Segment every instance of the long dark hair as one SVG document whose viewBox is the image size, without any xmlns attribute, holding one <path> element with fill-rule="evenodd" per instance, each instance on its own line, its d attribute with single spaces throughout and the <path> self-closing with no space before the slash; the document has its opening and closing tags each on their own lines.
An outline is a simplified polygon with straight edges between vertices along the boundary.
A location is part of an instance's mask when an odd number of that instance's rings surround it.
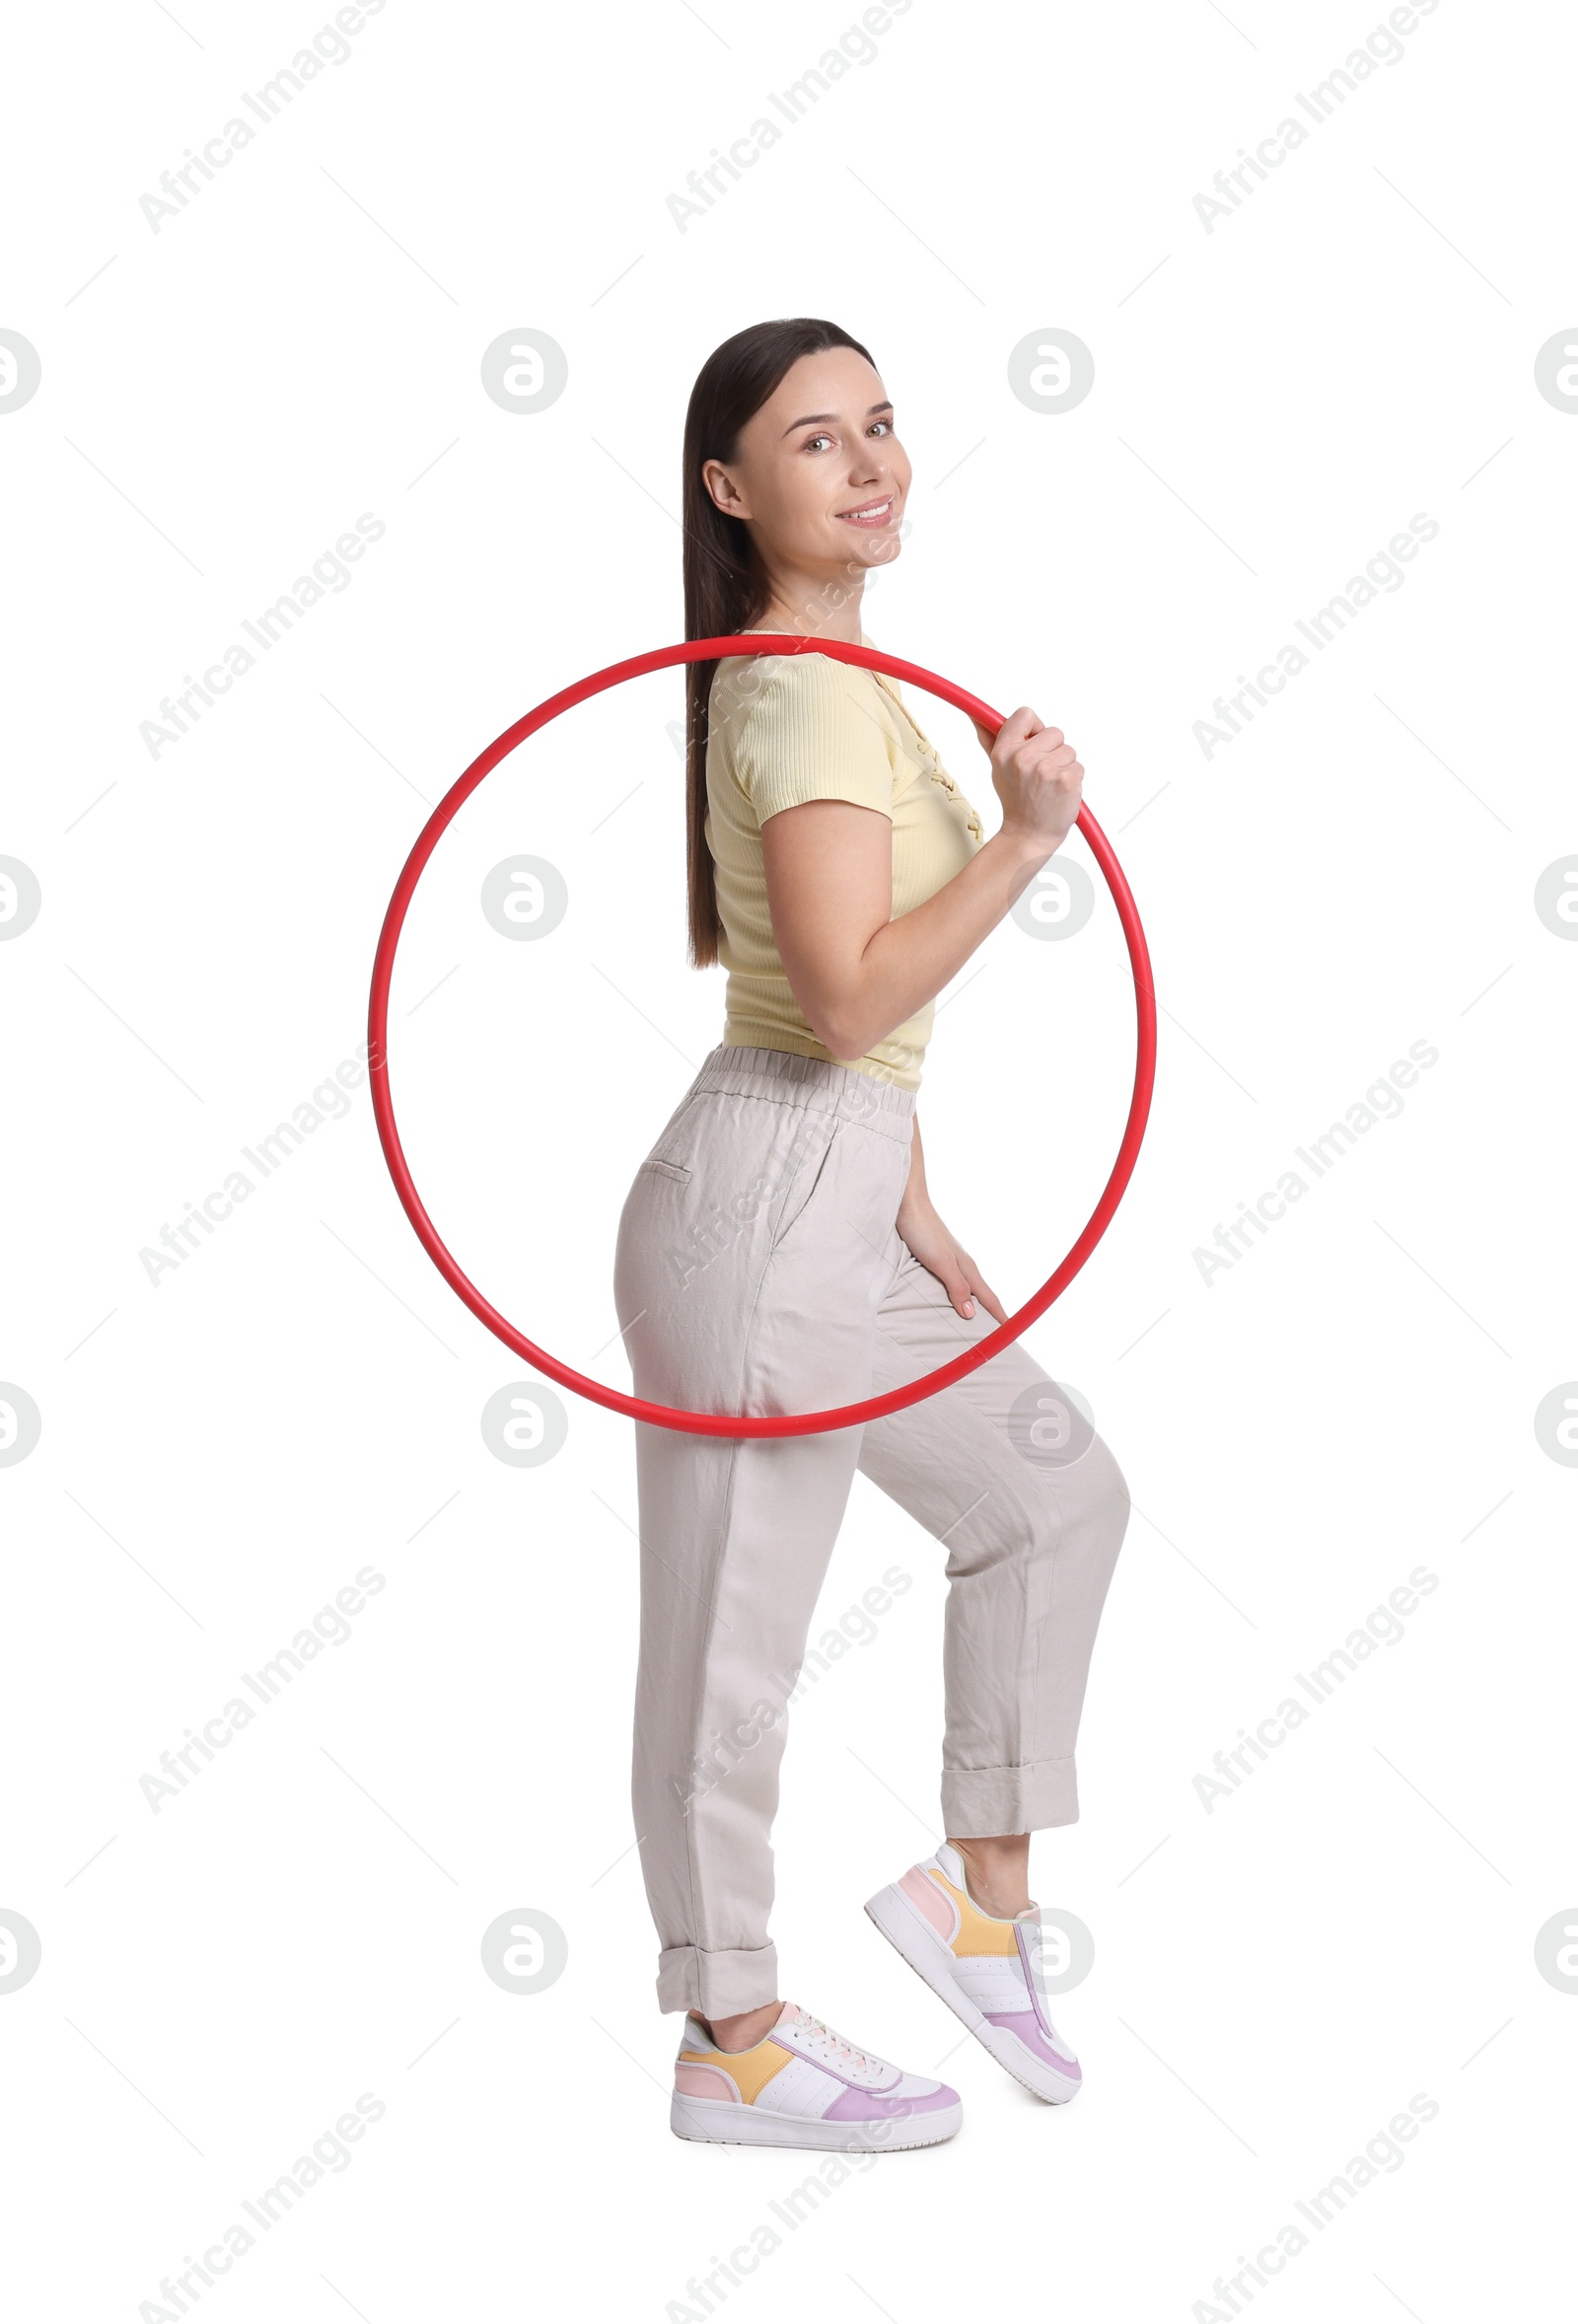
<svg viewBox="0 0 1578 2324">
<path fill-rule="evenodd" d="M 681 508 L 685 639 L 735 634 L 753 625 L 766 604 L 769 585 L 752 544 L 749 524 L 720 511 L 702 480 L 705 462 L 735 460 L 741 431 L 803 355 L 845 346 L 872 361 L 867 347 L 825 319 L 790 318 L 751 326 L 722 342 L 705 361 L 692 387 L 684 425 Z M 705 967 L 717 961 L 720 928 L 712 858 L 704 835 L 708 711 L 716 660 L 686 667 L 686 785 L 689 958 L 694 967 Z"/>
</svg>

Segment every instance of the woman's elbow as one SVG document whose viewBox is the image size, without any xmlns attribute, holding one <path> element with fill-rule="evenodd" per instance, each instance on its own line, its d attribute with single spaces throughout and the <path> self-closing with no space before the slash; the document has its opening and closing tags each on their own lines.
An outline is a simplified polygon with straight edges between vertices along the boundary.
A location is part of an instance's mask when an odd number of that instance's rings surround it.
<svg viewBox="0 0 1578 2324">
<path fill-rule="evenodd" d="M 865 1055 L 866 1044 L 854 1034 L 832 1025 L 822 1030 L 813 1029 L 817 1038 L 833 1060 L 848 1060 Z"/>
<path fill-rule="evenodd" d="M 855 976 L 830 976 L 805 980 L 808 989 L 799 989 L 794 979 L 790 980 L 796 1002 L 811 1033 L 834 1059 L 858 1058 L 886 1037 L 888 1029 L 874 1021 L 870 994 L 861 990 L 861 980 Z"/>
<path fill-rule="evenodd" d="M 814 1019 L 808 1012 L 808 1023 L 815 1037 L 836 1061 L 862 1057 L 884 1038 L 882 1030 L 851 1012 L 819 1011 Z"/>
</svg>

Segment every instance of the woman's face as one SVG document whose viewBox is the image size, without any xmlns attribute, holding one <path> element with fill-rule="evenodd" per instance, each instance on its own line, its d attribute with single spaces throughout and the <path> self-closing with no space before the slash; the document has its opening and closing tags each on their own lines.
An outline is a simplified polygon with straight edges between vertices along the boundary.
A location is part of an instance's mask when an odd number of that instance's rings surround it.
<svg viewBox="0 0 1578 2324">
<path fill-rule="evenodd" d="M 894 412 L 878 373 L 856 350 L 840 347 L 802 356 L 742 431 L 735 460 L 706 462 L 703 477 L 719 509 L 748 523 L 769 576 L 798 573 L 821 578 L 890 562 L 900 550 L 899 529 L 911 474 L 910 464 L 895 432 Z"/>
</svg>

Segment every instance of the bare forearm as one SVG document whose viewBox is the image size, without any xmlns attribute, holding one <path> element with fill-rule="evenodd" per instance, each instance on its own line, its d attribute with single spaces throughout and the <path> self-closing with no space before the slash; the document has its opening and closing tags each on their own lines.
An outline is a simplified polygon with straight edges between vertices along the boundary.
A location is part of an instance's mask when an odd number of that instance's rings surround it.
<svg viewBox="0 0 1578 2324">
<path fill-rule="evenodd" d="M 859 1056 L 881 1042 L 937 995 L 962 969 L 991 930 L 1000 923 L 1055 848 L 1040 835 L 1001 831 L 983 844 L 958 874 L 924 904 L 880 927 L 868 942 L 846 984 L 829 1048 L 835 1056 Z"/>
<path fill-rule="evenodd" d="M 894 918 L 891 818 L 872 806 L 831 797 L 818 797 L 770 814 L 761 826 L 763 868 L 774 938 L 792 989 L 811 1029 L 835 1059 L 860 1058 L 936 998 L 1014 905 L 1077 822 L 1083 769 L 1058 729 L 1044 727 L 1026 706 L 1001 723 L 994 738 L 977 729 L 989 749 L 1003 825 L 939 891 L 913 909 Z"/>
</svg>

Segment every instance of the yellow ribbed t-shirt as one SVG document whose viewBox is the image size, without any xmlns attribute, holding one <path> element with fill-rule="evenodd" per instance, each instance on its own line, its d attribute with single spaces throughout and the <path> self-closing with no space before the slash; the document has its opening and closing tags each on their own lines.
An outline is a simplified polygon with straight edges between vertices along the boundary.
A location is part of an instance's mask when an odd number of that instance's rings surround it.
<svg viewBox="0 0 1578 2324">
<path fill-rule="evenodd" d="M 766 1047 L 826 1058 L 830 1053 L 814 1035 L 797 1003 L 774 943 L 763 871 L 760 827 L 772 814 L 816 798 L 840 799 L 874 809 L 892 820 L 893 919 L 914 908 L 956 876 L 982 842 L 981 821 L 903 703 L 897 682 L 808 651 L 802 654 L 726 658 L 716 666 L 709 703 L 705 835 L 712 855 L 721 927 L 719 958 L 727 973 L 723 1044 Z M 835 1060 L 910 1090 L 918 1089 L 935 1009 L 932 1001 L 862 1056 Z"/>
</svg>

